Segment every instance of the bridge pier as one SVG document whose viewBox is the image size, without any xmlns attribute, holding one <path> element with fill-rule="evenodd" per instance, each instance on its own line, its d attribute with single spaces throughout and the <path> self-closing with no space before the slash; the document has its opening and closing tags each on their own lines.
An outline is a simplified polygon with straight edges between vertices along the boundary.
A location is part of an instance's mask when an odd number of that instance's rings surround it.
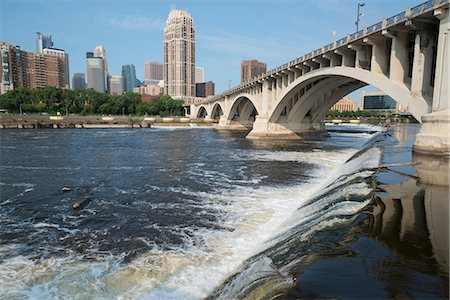
<svg viewBox="0 0 450 300">
<path fill-rule="evenodd" d="M 417 135 L 413 147 L 414 152 L 450 157 L 450 129 L 449 84 L 450 30 L 450 16 L 448 8 L 442 8 L 434 11 L 434 16 L 440 19 L 439 26 L 439 31 L 437 48 L 436 67 L 436 72 L 433 97 L 433 112 L 422 117 L 422 125 L 420 131 Z"/>
</svg>

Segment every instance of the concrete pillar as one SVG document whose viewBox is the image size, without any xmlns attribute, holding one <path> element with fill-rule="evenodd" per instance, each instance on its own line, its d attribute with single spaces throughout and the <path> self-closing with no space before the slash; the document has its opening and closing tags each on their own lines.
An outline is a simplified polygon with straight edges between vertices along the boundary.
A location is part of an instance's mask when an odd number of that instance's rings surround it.
<svg viewBox="0 0 450 300">
<path fill-rule="evenodd" d="M 370 66 L 370 61 L 371 59 L 370 54 L 370 50 L 368 46 L 361 45 L 355 44 L 350 44 L 352 45 L 348 45 L 348 48 L 352 50 L 356 51 L 355 58 L 355 68 L 367 69 L 368 70 Z"/>
<path fill-rule="evenodd" d="M 431 93 L 430 88 L 431 74 L 433 58 L 433 52 L 432 48 L 434 43 L 432 33 L 424 27 L 417 32 L 415 37 L 414 52 L 413 65 L 411 87 L 411 91 L 413 95 L 422 96 L 431 103 Z"/>
<path fill-rule="evenodd" d="M 323 55 L 324 58 L 329 60 L 330 62 L 330 67 L 339 66 L 341 66 L 341 59 L 340 61 L 339 56 L 334 53 L 330 52 Z"/>
<path fill-rule="evenodd" d="M 364 42 L 372 46 L 371 68 L 370 69 L 373 73 L 388 75 L 388 67 L 390 50 L 387 44 L 388 39 L 384 38 L 375 38 L 369 37 L 363 39 Z"/>
<path fill-rule="evenodd" d="M 420 131 L 417 135 L 413 147 L 415 152 L 445 156 L 450 158 L 450 124 L 449 89 L 450 31 L 450 20 L 448 8 L 442 8 L 434 11 L 434 15 L 440 20 L 439 25 L 439 30 L 437 46 L 437 50 L 433 104 L 432 108 L 433 112 L 422 117 L 422 125 Z"/>
<path fill-rule="evenodd" d="M 338 54 L 342 56 L 342 66 L 353 67 L 355 66 L 355 51 L 343 48 L 339 48 L 334 51 L 337 55 Z"/>
<path fill-rule="evenodd" d="M 405 84 L 405 80 L 407 76 L 408 66 L 408 58 L 406 33 L 402 32 L 395 32 L 395 33 L 384 30 L 382 34 L 391 39 L 391 45 L 390 68 L 390 72 L 389 76 L 391 80 Z"/>
</svg>

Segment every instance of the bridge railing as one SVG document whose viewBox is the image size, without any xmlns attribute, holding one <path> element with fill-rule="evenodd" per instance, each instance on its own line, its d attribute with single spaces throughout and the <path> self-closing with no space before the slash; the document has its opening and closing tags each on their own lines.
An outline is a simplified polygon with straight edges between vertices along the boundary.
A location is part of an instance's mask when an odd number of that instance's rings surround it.
<svg viewBox="0 0 450 300">
<path fill-rule="evenodd" d="M 329 44 L 292 60 L 288 63 L 284 64 L 255 77 L 250 81 L 227 90 L 209 99 L 209 101 L 213 101 L 224 96 L 238 91 L 248 86 L 250 86 L 262 80 L 291 67 L 300 64 L 317 56 L 321 56 L 327 52 L 333 51 L 345 45 L 373 34 L 382 30 L 396 25 L 404 21 L 425 13 L 431 10 L 442 6 L 450 2 L 450 0 L 429 0 L 411 8 L 406 8 L 406 10 L 389 18 L 385 18 L 381 21 L 375 24 L 368 26 L 361 30 L 348 35 Z"/>
</svg>

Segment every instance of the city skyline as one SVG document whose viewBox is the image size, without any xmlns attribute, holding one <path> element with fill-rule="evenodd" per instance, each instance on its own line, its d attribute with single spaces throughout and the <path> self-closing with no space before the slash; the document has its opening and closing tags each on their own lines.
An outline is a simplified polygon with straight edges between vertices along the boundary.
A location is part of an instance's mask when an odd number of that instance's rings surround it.
<svg viewBox="0 0 450 300">
<path fill-rule="evenodd" d="M 220 1 L 211 6 L 206 1 L 173 1 L 175 8 L 185 9 L 194 17 L 196 25 L 196 65 L 207 69 L 205 81 L 213 80 L 216 84 L 216 93 L 227 89 L 231 79 L 231 86 L 239 85 L 241 60 L 257 59 L 266 63 L 269 70 L 289 60 L 302 55 L 329 41 L 331 41 L 354 31 L 354 21 L 357 1 L 308 1 L 300 3 L 292 1 L 284 1 L 280 4 L 276 1 L 264 1 L 264 6 L 255 1 L 237 2 Z M 34 51 L 36 44 L 36 31 L 51 36 L 56 47 L 65 50 L 70 56 L 70 77 L 75 73 L 85 72 L 85 53 L 102 44 L 108 51 L 109 73 L 115 75 L 121 74 L 121 65 L 135 64 L 137 78 L 144 80 L 144 63 L 150 61 L 163 62 L 163 43 L 165 19 L 170 11 L 170 5 L 162 1 L 147 3 L 139 0 L 130 5 L 114 2 L 106 7 L 103 1 L 90 2 L 89 7 L 79 3 L 63 2 L 54 5 L 55 1 L 26 0 L 12 1 L 2 1 L 2 30 L 0 39 L 20 46 L 23 50 Z M 364 15 L 361 19 L 360 28 L 377 22 L 383 18 L 395 14 L 408 6 L 415 6 L 418 1 L 365 1 Z M 262 20 L 274 20 L 281 17 L 287 26 L 274 26 L 261 30 Z M 53 17 L 44 20 L 39 17 L 47 11 Z M 230 18 L 239 18 L 241 22 L 225 22 Z M 318 23 L 317 19 L 327 19 L 327 23 Z M 98 7 L 102 13 L 96 16 Z M 315 26 L 304 26 L 311 23 Z M 333 37 L 332 31 L 337 32 Z M 249 14 L 250 10 L 256 13 Z M 21 22 L 25 18 L 27 22 Z"/>
</svg>

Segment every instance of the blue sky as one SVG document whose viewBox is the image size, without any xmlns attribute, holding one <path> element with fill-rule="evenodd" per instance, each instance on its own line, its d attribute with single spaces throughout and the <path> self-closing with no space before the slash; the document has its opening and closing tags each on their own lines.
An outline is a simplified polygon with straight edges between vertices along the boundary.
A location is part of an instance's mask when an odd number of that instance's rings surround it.
<svg viewBox="0 0 450 300">
<path fill-rule="evenodd" d="M 19 45 L 25 51 L 36 51 L 36 31 L 53 35 L 54 46 L 65 50 L 70 54 L 70 73 L 86 72 L 85 52 L 91 51 L 98 45 L 103 45 L 108 55 L 110 74 L 117 75 L 121 73 L 121 66 L 127 64 L 135 64 L 138 79 L 144 79 L 144 61 L 163 61 L 163 33 L 165 22 L 171 7 L 187 10 L 193 17 L 196 31 L 196 65 L 205 67 L 205 79 L 216 82 L 216 94 L 227 89 L 231 79 L 231 85 L 238 85 L 240 76 L 240 61 L 246 59 L 256 59 L 267 63 L 269 69 L 276 67 L 332 41 L 333 37 L 332 32 L 336 31 L 335 40 L 355 31 L 356 8 L 358 1 L 348 0 L 195 0 L 188 1 L 170 0 L 77 0 L 0 0 L 0 40 Z M 416 6 L 421 1 L 403 0 L 361 0 L 366 3 L 362 10 L 364 15 L 361 19 L 360 27 L 374 24 L 383 18 L 397 14 L 409 6 Z M 352 97 L 357 98 L 357 92 Z"/>
</svg>

